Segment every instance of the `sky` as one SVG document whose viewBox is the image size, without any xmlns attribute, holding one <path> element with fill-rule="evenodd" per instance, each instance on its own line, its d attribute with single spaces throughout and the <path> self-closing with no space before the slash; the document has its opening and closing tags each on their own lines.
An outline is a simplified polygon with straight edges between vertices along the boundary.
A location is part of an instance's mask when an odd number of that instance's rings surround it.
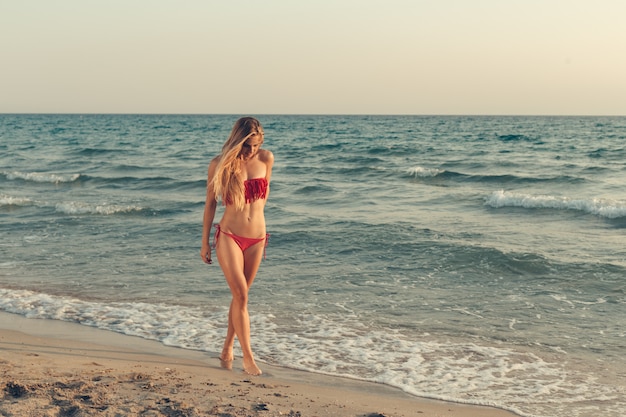
<svg viewBox="0 0 626 417">
<path fill-rule="evenodd" d="M 626 115 L 626 0 L 199 0 L 0 0 L 0 113 L 313 114 Z"/>
</svg>

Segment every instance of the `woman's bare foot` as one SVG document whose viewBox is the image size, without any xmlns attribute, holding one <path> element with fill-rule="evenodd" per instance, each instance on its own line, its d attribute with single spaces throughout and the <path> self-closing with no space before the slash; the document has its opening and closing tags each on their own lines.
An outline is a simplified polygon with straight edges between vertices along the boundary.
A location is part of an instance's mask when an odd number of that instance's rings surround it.
<svg viewBox="0 0 626 417">
<path fill-rule="evenodd" d="M 248 359 L 244 358 L 243 361 L 243 367 L 245 372 L 250 375 L 257 376 L 262 374 L 262 371 L 258 367 L 255 362 L 252 358 Z"/>
<path fill-rule="evenodd" d="M 232 359 L 228 360 L 226 360 L 221 357 L 220 358 L 220 365 L 223 369 L 232 370 L 233 361 Z"/>
<path fill-rule="evenodd" d="M 234 356 L 232 348 L 225 348 L 222 352 L 220 356 L 220 363 L 221 367 L 225 369 L 232 370 L 232 366 L 234 358 Z"/>
<path fill-rule="evenodd" d="M 234 360 L 234 356 L 233 349 L 232 347 L 226 348 L 228 347 L 225 347 L 220 355 L 220 359 L 224 361 L 232 361 Z"/>
</svg>

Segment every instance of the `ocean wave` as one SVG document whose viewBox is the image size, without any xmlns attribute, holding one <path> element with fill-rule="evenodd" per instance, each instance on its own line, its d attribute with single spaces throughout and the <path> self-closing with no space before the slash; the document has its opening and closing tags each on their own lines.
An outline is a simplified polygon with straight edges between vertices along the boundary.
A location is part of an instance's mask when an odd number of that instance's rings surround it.
<svg viewBox="0 0 626 417">
<path fill-rule="evenodd" d="M 129 152 L 134 153 L 134 152 L 127 149 L 120 148 L 118 149 L 91 148 L 84 148 L 77 150 L 73 151 L 74 154 L 81 156 L 86 156 L 90 157 L 101 156 L 112 154 L 124 154 L 128 156 Z"/>
<path fill-rule="evenodd" d="M 133 205 L 100 204 L 93 204 L 81 202 L 67 202 L 63 203 L 59 203 L 55 205 L 55 210 L 60 213 L 75 215 L 87 214 L 110 215 L 121 213 L 135 213 L 144 211 L 147 209 Z"/>
<path fill-rule="evenodd" d="M 8 180 L 21 180 L 40 183 L 52 183 L 54 184 L 74 182 L 80 178 L 80 174 L 60 174 L 40 172 L 25 172 L 13 171 L 11 172 L 5 171 L 1 174 Z"/>
<path fill-rule="evenodd" d="M 411 177 L 424 179 L 433 178 L 443 179 L 451 181 L 462 182 L 491 183 L 517 183 L 521 184 L 532 183 L 580 183 L 586 181 L 582 178 L 569 176 L 539 177 L 534 177 L 530 176 L 526 177 L 512 174 L 494 174 L 488 175 L 480 174 L 468 174 L 437 168 L 428 168 L 417 166 L 406 171 Z"/>
<path fill-rule="evenodd" d="M 521 193 L 509 192 L 502 190 L 491 193 L 486 199 L 486 204 L 494 208 L 511 207 L 519 207 L 531 209 L 544 209 L 573 210 L 595 215 L 611 219 L 626 217 L 626 201 L 596 198 L 588 199 L 576 199 L 565 197 L 546 195 L 533 195 Z"/>
<path fill-rule="evenodd" d="M 293 192 L 296 194 L 303 194 L 307 195 L 312 194 L 324 194 L 329 195 L 333 194 L 337 191 L 332 187 L 324 185 L 308 185 L 298 189 Z"/>
<path fill-rule="evenodd" d="M 23 197 L 16 197 L 0 194 L 0 207 L 18 207 L 33 206 L 41 208 L 53 207 L 57 213 L 73 215 L 82 215 L 86 214 L 103 215 L 126 214 L 139 213 L 156 214 L 157 211 L 134 205 L 124 205 L 104 203 L 99 204 L 73 201 L 68 202 L 56 203 L 56 204 Z"/>
<path fill-rule="evenodd" d="M 419 166 L 406 170 L 408 174 L 415 177 L 426 178 L 435 177 L 447 171 L 441 169 L 435 168 L 426 168 Z"/>
<path fill-rule="evenodd" d="M 222 311 L 209 311 L 205 309 L 158 304 L 121 302 L 102 302 L 88 301 L 70 297 L 57 296 L 25 290 L 0 289 L 0 311 L 21 315 L 28 318 L 57 320 L 71 322 L 152 340 L 156 340 L 168 345 L 198 350 L 217 351 L 218 347 L 216 344 L 225 325 L 224 320 L 226 314 Z"/>
<path fill-rule="evenodd" d="M 528 136 L 521 134 L 505 134 L 503 135 L 499 135 L 497 136 L 498 140 L 502 141 L 503 142 L 538 142 L 538 139 L 532 138 Z"/>
<path fill-rule="evenodd" d="M 98 175 L 80 174 L 79 177 L 82 184 L 88 185 L 92 185 L 99 188 L 108 188 L 117 189 L 121 188 L 139 190 L 153 190 L 161 192 L 169 190 L 190 190 L 205 189 L 206 185 L 206 178 L 196 179 L 178 179 L 167 176 L 153 176 L 155 177 L 123 175 L 125 176 L 106 176 Z"/>
<path fill-rule="evenodd" d="M 34 204 L 34 201 L 28 198 L 18 197 L 14 197 L 2 194 L 0 194 L 0 207 L 7 206 L 26 206 Z"/>
</svg>

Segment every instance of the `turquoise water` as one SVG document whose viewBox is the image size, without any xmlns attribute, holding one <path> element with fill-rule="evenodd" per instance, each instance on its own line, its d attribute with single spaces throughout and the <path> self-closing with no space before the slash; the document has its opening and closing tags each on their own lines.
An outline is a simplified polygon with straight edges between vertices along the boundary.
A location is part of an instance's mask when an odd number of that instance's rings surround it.
<svg viewBox="0 0 626 417">
<path fill-rule="evenodd" d="M 624 352 L 626 254 L 626 117 L 275 116 L 258 116 L 266 129 L 265 145 L 277 158 L 266 212 L 271 241 L 251 294 L 253 346 L 260 361 L 317 372 L 385 383 L 415 395 L 505 408 L 527 416 L 621 416 L 626 413 Z M 198 259 L 207 164 L 220 148 L 237 117 L 224 115 L 0 115 L 0 309 L 29 317 L 67 320 L 191 349 L 220 352 L 230 295 L 218 266 L 206 266 Z"/>
</svg>

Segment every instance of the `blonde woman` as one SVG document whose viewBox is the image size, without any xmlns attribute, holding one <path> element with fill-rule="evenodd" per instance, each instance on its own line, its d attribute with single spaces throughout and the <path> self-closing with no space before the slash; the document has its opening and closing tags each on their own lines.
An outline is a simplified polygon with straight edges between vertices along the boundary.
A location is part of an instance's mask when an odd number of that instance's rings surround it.
<svg viewBox="0 0 626 417">
<path fill-rule="evenodd" d="M 203 261 L 208 264 L 212 263 L 210 232 L 216 211 L 218 199 L 222 201 L 224 210 L 222 218 L 216 226 L 214 238 L 214 246 L 217 258 L 230 289 L 232 296 L 228 319 L 228 330 L 220 358 L 223 367 L 232 369 L 234 338 L 238 339 L 242 350 L 244 371 L 252 375 L 260 375 L 262 372 L 256 364 L 250 344 L 250 323 L 248 311 L 248 293 L 256 275 L 267 244 L 267 239 L 264 209 L 269 193 L 269 186 L 274 159 L 272 152 L 261 149 L 264 139 L 263 128 L 257 119 L 249 117 L 245 117 L 237 120 L 220 154 L 211 161 L 208 170 L 207 190 L 203 224 L 202 245 L 200 254 Z"/>
</svg>

